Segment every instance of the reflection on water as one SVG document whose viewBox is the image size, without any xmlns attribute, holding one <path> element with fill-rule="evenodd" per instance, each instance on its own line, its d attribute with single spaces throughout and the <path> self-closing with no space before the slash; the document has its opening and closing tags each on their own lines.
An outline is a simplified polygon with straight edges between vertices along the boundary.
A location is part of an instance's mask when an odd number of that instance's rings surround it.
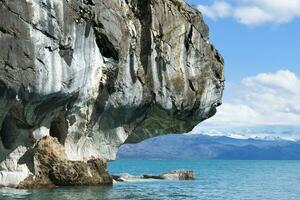
<svg viewBox="0 0 300 200">
<path fill-rule="evenodd" d="M 104 186 L 102 187 L 65 187 L 48 189 L 28 190 L 20 190 L 9 188 L 1 188 L 0 191 L 0 199 L 2 200 L 19 199 L 42 200 L 75 200 L 80 199 L 78 200 L 89 199 L 109 199 L 110 190 L 113 188 L 108 186 Z"/>
</svg>

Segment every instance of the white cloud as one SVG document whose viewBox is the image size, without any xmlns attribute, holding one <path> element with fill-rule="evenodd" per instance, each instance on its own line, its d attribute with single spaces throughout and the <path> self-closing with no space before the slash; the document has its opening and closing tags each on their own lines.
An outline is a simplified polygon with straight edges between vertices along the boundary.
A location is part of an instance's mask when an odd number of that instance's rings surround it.
<svg viewBox="0 0 300 200">
<path fill-rule="evenodd" d="M 197 8 L 205 15 L 213 19 L 221 18 L 225 17 L 230 16 L 232 9 L 231 5 L 225 2 L 217 1 L 210 6 L 198 5 Z"/>
<path fill-rule="evenodd" d="M 281 71 L 277 71 L 275 74 L 269 73 L 262 73 L 254 77 L 246 78 L 242 81 L 244 85 L 254 88 L 257 87 L 262 86 L 265 88 L 269 87 L 273 89 L 274 88 L 284 90 L 291 93 L 295 93 L 300 95 L 300 90 L 299 88 L 300 84 L 300 80 L 298 76 L 288 70 L 279 70 Z"/>
<path fill-rule="evenodd" d="M 205 15 L 213 19 L 228 17 L 232 17 L 236 19 L 240 23 L 251 26 L 262 25 L 260 24 L 270 23 L 281 24 L 290 22 L 296 18 L 300 17 L 300 0 L 241 0 L 229 1 L 232 2 L 228 4 L 229 0 L 215 0 L 212 5 L 198 5 L 197 8 Z"/>
<path fill-rule="evenodd" d="M 220 107 L 216 116 L 204 122 L 204 125 L 217 126 L 233 126 L 278 125 L 287 125 L 300 126 L 300 77 L 293 73 L 287 70 L 281 70 L 275 73 L 263 73 L 253 77 L 245 78 L 242 82 L 243 86 L 239 96 L 233 100 L 225 103 Z"/>
<path fill-rule="evenodd" d="M 274 73 L 262 73 L 255 76 L 246 78 L 241 81 L 241 86 L 239 91 L 235 91 L 236 97 L 224 102 L 222 106 L 218 108 L 217 114 L 213 117 L 199 124 L 193 131 L 193 133 L 199 133 L 215 135 L 224 135 L 228 136 L 237 135 L 245 137 L 251 137 L 270 138 L 277 137 L 300 140 L 300 77 L 288 70 L 280 70 Z"/>
<path fill-rule="evenodd" d="M 235 9 L 233 13 L 235 18 L 237 19 L 239 23 L 249 25 L 259 25 L 263 24 L 272 20 L 272 16 L 265 12 L 261 8 L 255 7 L 240 7 L 242 8 Z"/>
</svg>

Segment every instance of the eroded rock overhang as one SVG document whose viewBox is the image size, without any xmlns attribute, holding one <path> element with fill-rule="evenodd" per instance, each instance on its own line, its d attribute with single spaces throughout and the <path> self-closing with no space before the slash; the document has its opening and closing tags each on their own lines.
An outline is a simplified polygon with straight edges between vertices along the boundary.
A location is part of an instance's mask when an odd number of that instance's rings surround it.
<svg viewBox="0 0 300 200">
<path fill-rule="evenodd" d="M 30 175 L 35 175 L 34 169 L 37 165 L 34 159 L 34 148 L 42 137 L 49 136 L 57 139 L 64 149 L 68 161 L 86 161 L 97 158 L 108 160 L 114 159 L 119 146 L 126 142 L 131 143 L 162 134 L 187 132 L 200 122 L 214 115 L 221 102 L 224 86 L 223 58 L 209 41 L 208 26 L 204 23 L 201 13 L 179 0 L 82 0 L 78 1 L 72 0 L 0 0 L 0 162 L 0 185 L 16 185 Z"/>
</svg>

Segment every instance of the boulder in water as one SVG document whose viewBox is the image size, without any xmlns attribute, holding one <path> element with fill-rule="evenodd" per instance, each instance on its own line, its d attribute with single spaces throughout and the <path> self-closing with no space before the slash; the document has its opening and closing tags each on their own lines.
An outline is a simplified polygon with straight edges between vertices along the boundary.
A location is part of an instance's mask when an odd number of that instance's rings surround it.
<svg viewBox="0 0 300 200">
<path fill-rule="evenodd" d="M 194 171 L 190 170 L 175 170 L 177 171 L 173 171 L 162 174 L 159 176 L 163 179 L 174 180 L 193 180 L 195 179 L 195 175 Z"/>
<path fill-rule="evenodd" d="M 152 179 L 157 180 L 193 180 L 195 179 L 195 175 L 194 171 L 190 170 L 177 170 L 173 171 L 165 173 L 158 175 L 147 175 L 147 174 L 140 176 L 135 176 L 128 174 L 122 174 L 112 175 L 113 179 L 118 182 L 124 182 L 138 180 L 148 179 L 148 180 Z"/>
</svg>

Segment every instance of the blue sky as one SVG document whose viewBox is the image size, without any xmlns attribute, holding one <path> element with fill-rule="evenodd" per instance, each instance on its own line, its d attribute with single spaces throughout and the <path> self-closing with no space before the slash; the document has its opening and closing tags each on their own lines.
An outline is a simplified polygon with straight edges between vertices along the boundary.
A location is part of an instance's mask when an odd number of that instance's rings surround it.
<svg viewBox="0 0 300 200">
<path fill-rule="evenodd" d="M 300 126 L 300 107 L 296 105 L 300 100 L 300 79 L 300 0 L 198 0 L 189 0 L 188 2 L 201 10 L 210 29 L 210 40 L 221 53 L 225 59 L 225 64 L 226 86 L 224 98 L 224 106 L 220 108 L 219 114 L 203 125 L 209 125 L 213 127 L 220 126 L 227 128 L 226 132 L 237 125 L 242 126 L 272 126 L 277 127 L 281 125 L 285 127 Z M 239 112 L 240 109 L 243 116 L 231 117 L 233 112 Z M 263 115 L 270 115 L 270 119 L 266 119 Z M 231 121 L 223 121 L 222 117 Z M 246 122 L 252 120 L 253 124 Z M 239 120 L 244 117 L 243 121 Z"/>
<path fill-rule="evenodd" d="M 288 69 L 300 75 L 300 39 L 299 35 L 300 31 L 300 20 L 296 19 L 289 23 L 279 25 L 270 23 L 254 27 L 244 25 L 239 23 L 234 19 L 229 17 L 222 19 L 212 19 L 208 17 L 204 18 L 210 29 L 210 37 L 213 44 L 217 47 L 224 57 L 226 62 L 226 76 L 229 81 L 238 81 L 247 76 L 252 76 L 262 72 L 273 72 L 284 68 Z M 188 0 L 192 4 L 197 5 L 201 4 L 206 5 L 211 5 L 213 1 L 211 0 Z"/>
</svg>

